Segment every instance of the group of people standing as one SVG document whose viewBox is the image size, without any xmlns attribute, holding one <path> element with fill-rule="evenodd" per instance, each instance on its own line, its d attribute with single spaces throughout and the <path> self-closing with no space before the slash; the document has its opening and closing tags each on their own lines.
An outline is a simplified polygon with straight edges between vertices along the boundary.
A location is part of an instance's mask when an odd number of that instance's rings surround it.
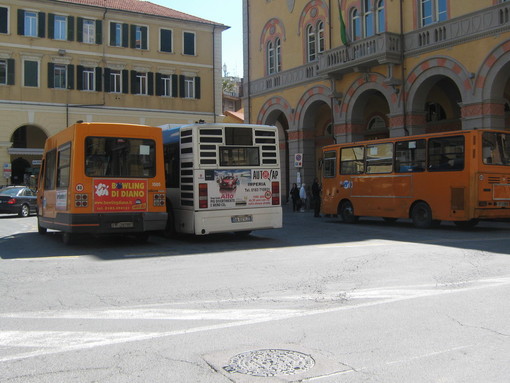
<svg viewBox="0 0 510 383">
<path fill-rule="evenodd" d="M 290 195 L 292 200 L 293 208 L 293 212 L 299 211 L 304 212 L 306 208 L 307 204 L 308 196 L 305 183 L 302 183 L 300 188 L 295 182 L 290 191 Z M 321 187 L 319 183 L 317 178 L 315 178 L 311 188 L 312 202 L 314 210 L 314 217 L 320 217 L 321 190 Z"/>
</svg>

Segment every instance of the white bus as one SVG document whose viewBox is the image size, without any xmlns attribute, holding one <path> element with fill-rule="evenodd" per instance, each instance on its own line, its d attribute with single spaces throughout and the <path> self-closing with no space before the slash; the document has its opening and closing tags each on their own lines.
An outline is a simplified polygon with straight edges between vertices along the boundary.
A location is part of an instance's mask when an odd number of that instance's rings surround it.
<svg viewBox="0 0 510 383">
<path fill-rule="evenodd" d="M 273 126 L 241 124 L 198 123 L 184 126 L 162 125 L 166 176 L 168 221 L 166 234 L 183 233 L 202 235 L 214 233 L 231 232 L 247 234 L 254 230 L 277 228 L 282 228 L 282 219 L 279 141 L 277 128 Z"/>
</svg>

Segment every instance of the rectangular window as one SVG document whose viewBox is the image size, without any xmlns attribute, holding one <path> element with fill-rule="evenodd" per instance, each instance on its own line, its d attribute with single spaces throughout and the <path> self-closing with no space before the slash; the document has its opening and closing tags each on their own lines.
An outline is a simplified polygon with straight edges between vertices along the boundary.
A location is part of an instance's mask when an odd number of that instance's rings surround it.
<svg viewBox="0 0 510 383">
<path fill-rule="evenodd" d="M 172 51 L 172 30 L 165 29 L 161 29 L 160 32 L 160 51 L 163 52 L 167 52 L 171 53 Z"/>
<path fill-rule="evenodd" d="M 56 64 L 55 66 L 54 64 L 54 88 L 61 89 L 66 89 L 67 87 L 67 73 L 66 69 L 67 69 L 66 65 L 60 65 Z"/>
<path fill-rule="evenodd" d="M 137 93 L 135 94 L 143 95 L 147 95 L 148 93 L 148 78 L 147 73 L 137 73 L 136 75 L 137 89 Z"/>
<path fill-rule="evenodd" d="M 122 74 L 120 70 L 111 70 L 110 73 L 110 92 L 113 93 L 121 93 L 122 91 Z"/>
<path fill-rule="evenodd" d="M 464 169 L 464 153 L 465 151 L 464 136 L 455 136 L 451 137 L 432 138 L 428 142 L 428 167 L 429 171 L 458 171 Z"/>
<path fill-rule="evenodd" d="M 336 175 L 336 151 L 328 151 L 324 153 L 323 166 L 323 174 L 325 178 L 334 178 Z"/>
<path fill-rule="evenodd" d="M 195 33 L 191 32 L 184 32 L 183 35 L 183 44 L 184 48 L 183 53 L 186 55 L 195 55 L 196 53 L 195 48 L 196 50 L 195 44 L 196 46 Z"/>
<path fill-rule="evenodd" d="M 97 23 L 93 20 L 85 19 L 83 21 L 83 38 L 82 42 L 90 44 L 94 44 L 95 42 L 96 28 L 95 30 L 96 24 Z"/>
<path fill-rule="evenodd" d="M 131 37 L 130 35 L 131 42 L 130 47 L 136 49 L 141 49 L 145 50 L 148 49 L 148 28 L 144 26 L 134 25 L 130 25 L 131 31 Z"/>
<path fill-rule="evenodd" d="M 26 87 L 39 87 L 39 62 L 35 61 L 27 60 L 23 60 L 23 85 Z"/>
<path fill-rule="evenodd" d="M 69 186 L 70 176 L 71 152 L 71 145 L 72 144 L 68 143 L 59 148 L 58 154 L 57 177 L 57 188 L 66 188 Z"/>
<path fill-rule="evenodd" d="M 8 67 L 7 60 L 0 60 L 0 85 L 5 85 L 7 84 L 8 72 Z"/>
<path fill-rule="evenodd" d="M 393 143 L 384 143 L 382 144 L 375 144 L 367 145 L 366 150 L 366 173 L 370 174 L 391 173 L 393 166 Z"/>
<path fill-rule="evenodd" d="M 219 147 L 220 162 L 220 166 L 230 166 L 234 167 L 239 166 L 260 166 L 259 151 L 258 147 Z"/>
<path fill-rule="evenodd" d="M 8 8 L 4 7 L 0 7 L 0 33 L 5 34 L 9 33 L 8 32 L 9 18 Z"/>
<path fill-rule="evenodd" d="M 161 95 L 171 97 L 172 95 L 172 83 L 171 76 L 169 75 L 162 75 L 161 78 Z"/>
<path fill-rule="evenodd" d="M 55 15 L 54 18 L 54 34 L 53 38 L 56 40 L 67 40 L 67 29 L 68 31 L 67 22 L 67 16 Z"/>
<path fill-rule="evenodd" d="M 155 141 L 147 139 L 121 138 L 115 137 L 87 137 L 85 143 L 85 160 L 86 166 L 85 171 L 87 176 L 92 177 L 140 177 L 145 178 L 154 177 L 156 169 L 155 152 Z"/>
<path fill-rule="evenodd" d="M 395 172 L 405 173 L 412 172 L 423 172 L 426 168 L 426 142 L 423 138 L 418 140 L 396 142 L 395 150 L 396 154 L 395 165 Z"/>
<path fill-rule="evenodd" d="M 120 23 L 111 23 L 110 26 L 110 45 L 112 46 L 121 47 L 122 45 L 122 24 Z"/>
<path fill-rule="evenodd" d="M 55 183 L 56 161 L 56 150 L 51 151 L 46 153 L 45 159 L 44 180 L 44 190 L 55 190 Z"/>
<path fill-rule="evenodd" d="M 95 69 L 93 68 L 86 67 L 84 68 L 83 69 L 83 90 L 94 91 L 95 89 Z"/>
<path fill-rule="evenodd" d="M 185 76 L 184 79 L 184 98 L 189 98 L 191 99 L 195 98 L 195 78 L 193 77 L 189 77 Z"/>
<path fill-rule="evenodd" d="M 354 147 L 342 148 L 340 152 L 340 173 L 346 175 L 351 175 L 362 174 L 364 171 L 364 155 L 365 149 L 362 145 L 358 147 Z"/>
<path fill-rule="evenodd" d="M 487 165 L 501 165 L 510 166 L 510 134 L 502 133 L 488 132 L 484 132 L 482 138 L 482 143 L 483 163 Z"/>
<path fill-rule="evenodd" d="M 38 26 L 37 22 L 38 20 L 37 13 L 35 12 L 29 11 L 25 11 L 24 16 L 24 35 L 26 36 L 37 37 L 38 35 Z"/>
</svg>

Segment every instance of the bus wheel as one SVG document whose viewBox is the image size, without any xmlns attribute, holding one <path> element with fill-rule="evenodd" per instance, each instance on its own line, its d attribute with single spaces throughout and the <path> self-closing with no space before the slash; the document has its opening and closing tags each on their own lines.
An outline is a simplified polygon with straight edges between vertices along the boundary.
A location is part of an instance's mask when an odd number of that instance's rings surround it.
<svg viewBox="0 0 510 383">
<path fill-rule="evenodd" d="M 340 214 L 342 221 L 346 222 L 347 223 L 355 223 L 358 221 L 359 217 L 354 215 L 354 209 L 352 203 L 349 201 L 344 201 L 341 205 L 339 214 Z"/>
<path fill-rule="evenodd" d="M 424 202 L 417 202 L 413 207 L 411 211 L 411 218 L 415 226 L 419 228 L 429 228 L 433 226 L 438 224 L 439 222 L 432 219 L 432 212 L 428 204 Z"/>
<path fill-rule="evenodd" d="M 479 223 L 479 219 L 470 219 L 472 220 L 464 221 L 454 221 L 454 224 L 460 228 L 465 229 L 469 229 L 474 227 Z"/>
</svg>

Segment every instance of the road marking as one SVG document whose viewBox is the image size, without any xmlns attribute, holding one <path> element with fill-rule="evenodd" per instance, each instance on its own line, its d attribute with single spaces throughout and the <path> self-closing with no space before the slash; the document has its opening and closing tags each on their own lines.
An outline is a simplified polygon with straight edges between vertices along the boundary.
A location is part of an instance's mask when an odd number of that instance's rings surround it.
<svg viewBox="0 0 510 383">
<path fill-rule="evenodd" d="M 211 331 L 311 316 L 327 314 L 394 303 L 419 298 L 463 293 L 478 290 L 504 287 L 510 285 L 510 277 L 486 279 L 463 282 L 463 286 L 454 285 L 455 288 L 425 289 L 423 284 L 410 289 L 410 285 L 401 290 L 384 288 L 363 290 L 349 293 L 364 300 L 368 297 L 378 300 L 351 305 L 307 310 L 226 310 L 229 314 L 226 323 L 201 326 L 165 332 L 122 332 L 118 333 L 100 332 L 39 331 L 0 331 L 0 347 L 40 347 L 39 350 L 0 357 L 0 362 L 5 362 L 52 354 L 81 350 L 110 345 Z M 65 313 L 40 312 L 38 313 L 25 313 L 1 314 L 0 318 L 37 318 L 41 319 L 56 318 L 65 318 Z M 210 320 L 207 316 L 214 312 L 213 310 L 187 310 L 181 310 L 179 315 L 188 318 Z M 115 315 L 107 319 L 140 319 L 137 315 L 137 308 L 128 310 L 118 310 L 121 315 Z M 117 310 L 105 310 L 101 316 L 106 317 Z M 141 319 L 159 319 L 145 316 L 151 313 L 146 311 Z M 79 318 L 89 319 L 86 313 L 82 313 Z M 179 313 L 179 310 L 172 310 L 173 314 Z M 226 313 L 219 310 L 220 317 Z"/>
</svg>

